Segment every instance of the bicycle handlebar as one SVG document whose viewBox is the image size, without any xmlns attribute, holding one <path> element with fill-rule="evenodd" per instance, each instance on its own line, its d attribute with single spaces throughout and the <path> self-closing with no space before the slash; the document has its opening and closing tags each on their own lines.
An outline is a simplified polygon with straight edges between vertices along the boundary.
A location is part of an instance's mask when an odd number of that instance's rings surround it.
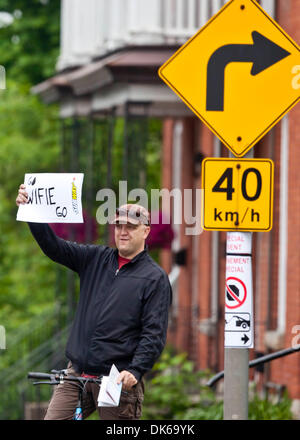
<svg viewBox="0 0 300 440">
<path fill-rule="evenodd" d="M 51 373 L 31 372 L 27 374 L 28 379 L 36 379 L 40 381 L 36 382 L 33 382 L 33 385 L 38 385 L 45 384 L 53 386 L 54 385 L 61 384 L 65 381 L 73 382 L 77 382 L 78 390 L 78 403 L 74 415 L 73 420 L 83 420 L 82 407 L 82 393 L 87 392 L 85 387 L 88 382 L 96 383 L 100 386 L 102 381 L 103 375 L 98 376 L 97 378 L 93 377 L 75 376 L 67 375 L 66 370 L 62 370 L 58 371 L 56 370 L 52 370 Z"/>
<path fill-rule="evenodd" d="M 50 374 L 49 373 L 33 372 L 29 372 L 27 376 L 29 380 L 30 379 L 44 380 L 48 380 L 50 382 L 35 382 L 34 385 L 43 384 L 48 384 L 53 385 L 61 383 L 64 381 L 68 381 L 77 382 L 82 385 L 88 382 L 96 383 L 100 385 L 102 381 L 102 375 L 97 378 L 86 378 L 86 377 L 66 375 L 65 370 L 59 371 L 54 372 Z"/>
<path fill-rule="evenodd" d="M 29 372 L 27 377 L 29 378 L 27 379 L 48 379 L 50 380 L 56 376 L 53 374 L 44 373 L 36 372 Z"/>
</svg>

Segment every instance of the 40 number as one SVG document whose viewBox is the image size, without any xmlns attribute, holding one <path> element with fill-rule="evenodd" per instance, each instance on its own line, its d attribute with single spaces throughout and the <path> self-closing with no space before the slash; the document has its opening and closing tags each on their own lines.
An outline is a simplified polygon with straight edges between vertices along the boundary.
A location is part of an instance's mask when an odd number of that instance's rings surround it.
<svg viewBox="0 0 300 440">
<path fill-rule="evenodd" d="M 258 199 L 261 193 L 262 187 L 262 178 L 260 172 L 255 168 L 248 168 L 243 172 L 241 186 L 242 194 L 244 198 L 249 201 L 254 201 Z M 227 200 L 232 200 L 232 194 L 236 191 L 233 187 L 233 168 L 227 168 L 211 190 L 214 192 L 226 193 Z M 247 191 L 247 179 L 252 172 L 256 178 L 256 190 L 254 195 L 249 195 Z"/>
</svg>

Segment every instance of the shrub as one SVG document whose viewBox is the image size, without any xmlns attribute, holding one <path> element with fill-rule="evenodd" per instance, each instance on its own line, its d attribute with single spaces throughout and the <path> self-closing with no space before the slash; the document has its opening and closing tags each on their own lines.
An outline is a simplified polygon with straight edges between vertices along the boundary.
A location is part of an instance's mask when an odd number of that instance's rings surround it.
<svg viewBox="0 0 300 440">
<path fill-rule="evenodd" d="M 193 362 L 187 359 L 186 353 L 175 353 L 172 348 L 168 348 L 163 353 L 159 361 L 155 364 L 151 373 L 146 378 L 145 400 L 144 402 L 142 419 L 147 420 L 223 420 L 223 401 L 217 398 L 214 392 L 209 388 L 205 384 L 211 373 L 208 371 L 196 371 Z M 267 399 L 261 399 L 255 391 L 249 403 L 249 420 L 292 420 L 291 406 L 291 402 L 286 393 L 283 397 L 276 405 Z"/>
<path fill-rule="evenodd" d="M 155 365 L 151 373 L 152 377 L 148 377 L 146 381 L 145 401 L 142 418 L 148 420 L 177 419 L 184 419 L 186 415 L 193 419 L 193 412 L 202 411 L 204 419 L 207 419 L 207 414 L 220 417 L 214 413 L 218 412 L 221 404 L 217 403 L 213 392 L 201 383 L 207 380 L 209 373 L 208 371 L 195 371 L 193 362 L 187 359 L 187 355 L 183 353 L 176 354 L 170 349 L 164 351 L 160 359 Z"/>
</svg>

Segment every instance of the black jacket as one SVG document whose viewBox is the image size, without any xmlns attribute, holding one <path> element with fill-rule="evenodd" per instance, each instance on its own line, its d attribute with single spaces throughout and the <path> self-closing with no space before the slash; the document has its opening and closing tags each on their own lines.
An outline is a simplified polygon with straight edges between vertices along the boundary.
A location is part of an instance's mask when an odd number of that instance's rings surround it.
<svg viewBox="0 0 300 440">
<path fill-rule="evenodd" d="M 66 348 L 66 356 L 76 365 L 77 369 L 89 374 L 108 374 L 113 362 L 120 371 L 125 370 L 129 371 L 139 380 L 153 365 L 161 353 L 165 345 L 168 321 L 168 310 L 171 302 L 172 292 L 167 274 L 149 255 L 147 250 L 142 251 L 118 271 L 118 250 L 103 245 L 84 245 L 64 240 L 56 236 L 48 224 L 29 223 L 30 230 L 43 252 L 54 261 L 64 265 L 79 274 L 80 280 L 80 295 L 75 317 Z"/>
</svg>

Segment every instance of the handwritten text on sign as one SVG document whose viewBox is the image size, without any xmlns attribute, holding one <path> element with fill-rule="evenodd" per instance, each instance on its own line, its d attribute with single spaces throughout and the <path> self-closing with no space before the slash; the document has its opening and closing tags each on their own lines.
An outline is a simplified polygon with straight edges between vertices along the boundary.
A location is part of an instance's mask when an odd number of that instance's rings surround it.
<svg viewBox="0 0 300 440">
<path fill-rule="evenodd" d="M 24 181 L 28 195 L 28 202 L 24 205 L 20 205 L 17 215 L 17 220 L 42 223 L 83 223 L 81 197 L 83 177 L 82 173 L 38 173 L 34 174 L 26 174 Z"/>
</svg>

